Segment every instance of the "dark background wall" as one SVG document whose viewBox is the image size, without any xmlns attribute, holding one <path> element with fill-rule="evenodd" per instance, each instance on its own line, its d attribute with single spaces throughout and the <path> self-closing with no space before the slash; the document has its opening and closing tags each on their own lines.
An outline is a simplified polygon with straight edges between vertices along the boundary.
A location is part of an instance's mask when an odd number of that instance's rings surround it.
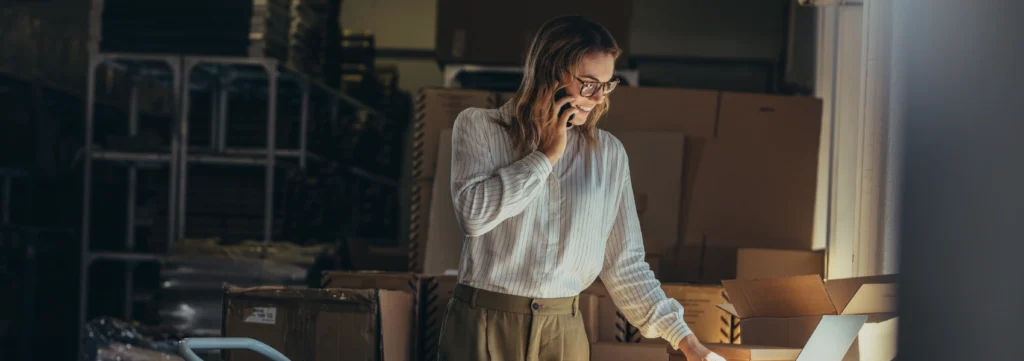
<svg viewBox="0 0 1024 361">
<path fill-rule="evenodd" d="M 1024 130 L 1024 73 L 1019 68 L 1024 59 L 1024 32 L 1019 20 L 1024 8 L 1020 1 L 959 1 L 901 0 L 896 2 L 895 32 L 897 48 L 894 75 L 906 128 L 901 232 L 902 264 L 900 360 L 1000 360 L 1021 359 L 1019 344 L 1024 337 L 1024 261 L 1024 236 L 1021 232 L 1024 217 L 1024 143 L 1020 140 Z"/>
</svg>

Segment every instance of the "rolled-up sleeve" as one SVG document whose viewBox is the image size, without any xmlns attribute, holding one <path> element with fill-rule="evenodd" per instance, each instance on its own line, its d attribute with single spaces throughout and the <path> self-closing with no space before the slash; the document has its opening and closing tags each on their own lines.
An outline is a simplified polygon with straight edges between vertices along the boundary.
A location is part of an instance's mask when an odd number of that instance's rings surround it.
<svg viewBox="0 0 1024 361">
<path fill-rule="evenodd" d="M 600 276 L 614 302 L 625 318 L 639 330 L 644 337 L 653 338 L 660 337 L 669 342 L 676 349 L 683 338 L 693 333 L 684 320 L 684 309 L 677 300 L 667 297 L 645 258 L 643 241 L 628 170 L 628 162 L 622 166 L 626 168 L 618 203 L 616 217 L 607 243 L 603 266 Z"/>
<path fill-rule="evenodd" d="M 455 121 L 452 137 L 452 147 L 451 190 L 453 203 L 460 226 L 467 236 L 474 237 L 480 236 L 493 229 L 504 220 L 522 213 L 533 200 L 542 190 L 546 180 L 551 174 L 553 168 L 551 162 L 543 152 L 535 151 L 506 166 L 494 165 L 491 152 L 499 151 L 496 147 L 504 143 L 498 137 L 504 134 L 487 128 L 498 126 L 485 117 L 475 116 L 480 110 L 471 109 L 461 113 Z"/>
</svg>

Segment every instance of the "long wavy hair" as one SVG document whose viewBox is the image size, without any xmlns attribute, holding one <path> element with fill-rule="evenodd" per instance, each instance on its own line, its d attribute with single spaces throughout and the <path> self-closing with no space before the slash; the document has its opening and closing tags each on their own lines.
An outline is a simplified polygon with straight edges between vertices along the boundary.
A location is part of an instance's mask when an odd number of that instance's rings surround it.
<svg viewBox="0 0 1024 361">
<path fill-rule="evenodd" d="M 553 19 L 543 25 L 535 35 L 526 57 L 524 74 L 520 87 L 510 101 L 511 105 L 508 123 L 502 124 L 511 137 L 513 147 L 519 155 L 527 154 L 535 149 L 540 138 L 541 124 L 551 116 L 558 91 L 574 83 L 581 63 L 586 56 L 594 54 L 611 54 L 617 60 L 621 52 L 617 43 L 609 32 L 604 27 L 581 16 L 561 16 Z M 569 129 L 581 133 L 588 149 L 592 149 L 597 142 L 596 129 L 597 121 L 608 111 L 609 103 L 607 97 L 604 102 L 596 106 L 589 116 L 585 124 Z"/>
</svg>

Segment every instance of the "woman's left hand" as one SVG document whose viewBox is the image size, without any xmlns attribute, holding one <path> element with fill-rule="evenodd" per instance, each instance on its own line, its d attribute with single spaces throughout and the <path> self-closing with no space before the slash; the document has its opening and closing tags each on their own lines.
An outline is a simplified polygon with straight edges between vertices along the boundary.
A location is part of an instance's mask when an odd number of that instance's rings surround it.
<svg viewBox="0 0 1024 361">
<path fill-rule="evenodd" d="M 686 356 L 687 361 L 726 361 L 723 357 L 709 350 L 697 340 L 696 336 L 691 334 L 687 336 L 680 342 L 679 347 L 680 351 Z"/>
</svg>

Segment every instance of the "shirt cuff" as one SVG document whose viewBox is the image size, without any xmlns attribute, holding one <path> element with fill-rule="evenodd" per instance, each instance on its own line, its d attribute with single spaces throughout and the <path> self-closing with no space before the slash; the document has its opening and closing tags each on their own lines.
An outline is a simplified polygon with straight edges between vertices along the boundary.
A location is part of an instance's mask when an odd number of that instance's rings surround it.
<svg viewBox="0 0 1024 361">
<path fill-rule="evenodd" d="M 693 332 L 684 321 L 681 319 L 673 325 L 671 329 L 667 330 L 664 334 L 663 338 L 670 343 L 671 347 L 675 350 L 678 350 L 680 342 L 687 336 L 693 334 Z"/>
<path fill-rule="evenodd" d="M 543 152 L 538 150 L 530 154 L 522 159 L 534 170 L 538 172 L 542 175 L 542 178 L 545 177 L 552 172 L 553 166 L 551 162 L 548 158 Z"/>
</svg>

